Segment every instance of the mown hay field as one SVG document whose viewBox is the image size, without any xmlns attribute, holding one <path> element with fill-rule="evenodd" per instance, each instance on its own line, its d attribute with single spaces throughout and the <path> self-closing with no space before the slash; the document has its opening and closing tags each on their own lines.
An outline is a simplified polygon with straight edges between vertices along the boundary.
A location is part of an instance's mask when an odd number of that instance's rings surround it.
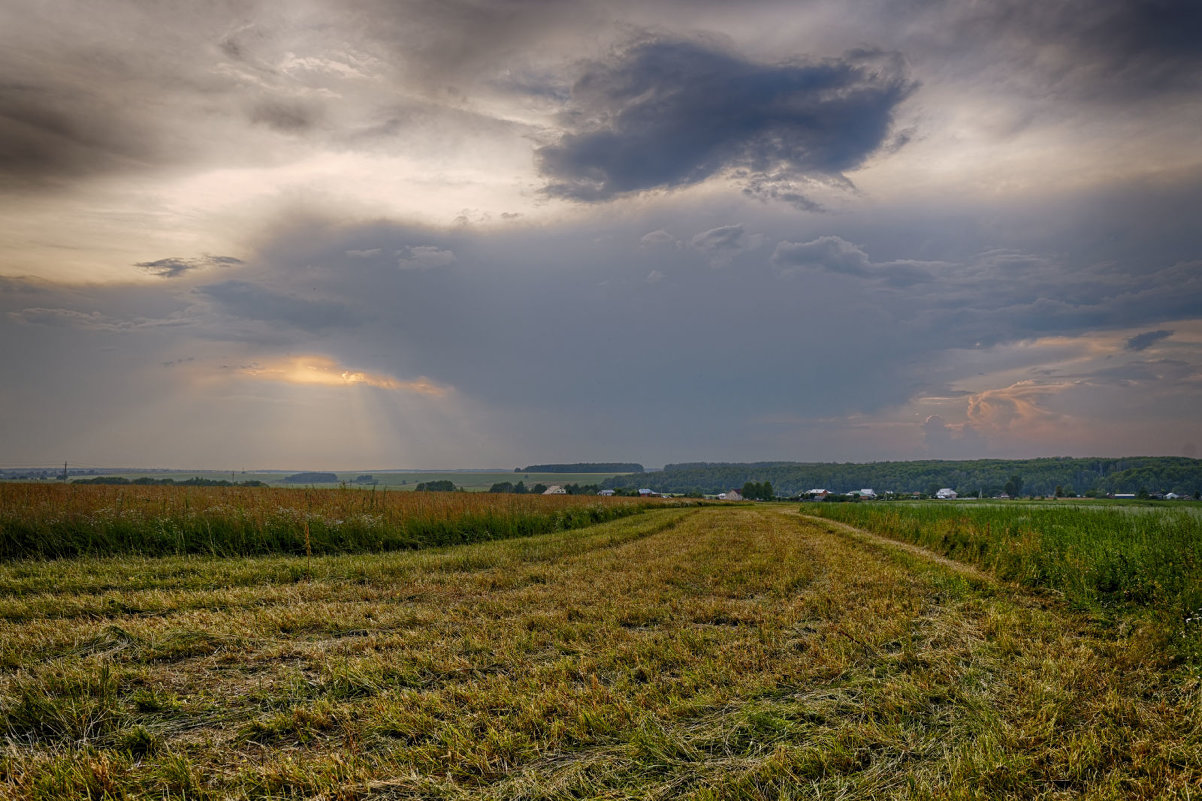
<svg viewBox="0 0 1202 801">
<path fill-rule="evenodd" d="M 1191 798 L 1202 783 L 1202 685 L 1196 672 L 1166 652 L 1153 629 L 1123 626 L 1071 608 L 1051 592 L 1027 590 L 870 534 L 799 516 L 794 505 L 659 509 L 579 530 L 420 551 L 299 557 L 128 556 L 0 563 L 0 797 L 19 799 L 538 798 Z"/>
</svg>

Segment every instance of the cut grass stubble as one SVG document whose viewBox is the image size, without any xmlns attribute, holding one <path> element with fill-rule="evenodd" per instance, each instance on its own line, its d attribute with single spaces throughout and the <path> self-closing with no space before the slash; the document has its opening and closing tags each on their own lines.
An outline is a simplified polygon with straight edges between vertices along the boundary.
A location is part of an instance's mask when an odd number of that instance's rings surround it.
<svg viewBox="0 0 1202 801">
<path fill-rule="evenodd" d="M 0 625 L 7 669 L 1 688 L 8 749 L 0 765 L 0 786 L 14 798 L 88 797 L 223 798 L 339 797 L 518 798 L 1056 797 L 1183 797 L 1202 780 L 1198 678 L 1172 666 L 1146 641 L 1116 633 L 1046 597 L 1004 591 L 992 581 L 798 519 L 793 509 L 743 508 L 656 511 L 584 530 L 434 551 L 314 558 L 311 582 L 291 579 L 295 558 L 139 560 L 129 590 L 120 589 L 122 560 L 0 566 L 0 585 L 29 587 Z M 35 614 L 89 587 L 103 587 L 111 606 L 41 625 Z M 33 722 L 55 717 L 36 705 L 46 699 L 61 707 L 63 722 L 47 727 Z"/>
</svg>

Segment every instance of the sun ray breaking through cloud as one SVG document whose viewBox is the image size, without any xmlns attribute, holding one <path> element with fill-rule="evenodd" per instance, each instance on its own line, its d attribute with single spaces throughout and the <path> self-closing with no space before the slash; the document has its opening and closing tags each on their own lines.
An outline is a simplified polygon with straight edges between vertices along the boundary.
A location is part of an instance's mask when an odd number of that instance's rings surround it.
<svg viewBox="0 0 1202 801">
<path fill-rule="evenodd" d="M 348 368 L 329 357 L 317 355 L 289 357 L 265 362 L 258 362 L 239 368 L 238 374 L 257 380 L 273 381 L 302 386 L 309 385 L 332 387 L 346 387 L 363 386 L 440 398 L 451 393 L 451 388 L 422 377 L 410 380 L 400 380 L 389 375 Z"/>
</svg>

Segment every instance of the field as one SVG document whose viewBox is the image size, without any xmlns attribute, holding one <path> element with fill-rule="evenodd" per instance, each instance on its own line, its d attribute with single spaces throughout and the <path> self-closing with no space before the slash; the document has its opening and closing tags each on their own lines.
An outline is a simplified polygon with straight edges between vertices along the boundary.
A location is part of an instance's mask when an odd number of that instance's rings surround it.
<svg viewBox="0 0 1202 801">
<path fill-rule="evenodd" d="M 1195 504 L 1149 506 L 1084 503 L 969 502 L 824 504 L 805 504 L 804 511 L 925 547 L 949 557 L 985 568 L 998 578 L 1029 587 L 1045 587 L 1059 592 L 1071 605 L 1117 621 L 1138 620 L 1161 629 L 1166 643 L 1178 655 L 1202 666 L 1202 516 Z"/>
<path fill-rule="evenodd" d="M 646 500 L 589 496 L 489 495 L 463 493 L 402 493 L 373 489 L 270 489 L 266 488 L 63 485 L 0 483 L 0 559 L 136 554 L 149 555 L 190 554 L 233 555 L 334 553 L 406 549 L 500 539 L 575 528 L 639 512 L 648 507 Z"/>
<path fill-rule="evenodd" d="M 0 763 L 0 796 L 17 799 L 418 798 L 1194 798 L 1202 781 L 1202 684 L 1196 667 L 1167 647 L 1162 629 L 1133 613 L 1098 614 L 1040 586 L 1029 587 L 844 524 L 800 516 L 795 505 L 758 505 L 658 508 L 582 529 L 425 550 L 300 557 L 128 556 L 0 562 L 0 722 L 7 742 Z"/>
</svg>

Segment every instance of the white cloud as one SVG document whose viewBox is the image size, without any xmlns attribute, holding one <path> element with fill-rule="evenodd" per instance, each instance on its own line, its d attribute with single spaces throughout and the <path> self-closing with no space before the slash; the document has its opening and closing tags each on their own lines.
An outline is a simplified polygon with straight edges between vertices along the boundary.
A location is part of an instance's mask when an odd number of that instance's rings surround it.
<svg viewBox="0 0 1202 801">
<path fill-rule="evenodd" d="M 639 241 L 641 245 L 649 247 L 662 246 L 679 247 L 681 243 L 676 237 L 664 230 L 660 229 L 655 231 L 650 232 L 642 236 Z"/>
<path fill-rule="evenodd" d="M 739 254 L 758 247 L 762 240 L 761 235 L 748 235 L 742 223 L 720 226 L 701 232 L 691 238 L 688 244 L 691 248 L 704 255 L 714 268 L 729 266 Z"/>
</svg>

